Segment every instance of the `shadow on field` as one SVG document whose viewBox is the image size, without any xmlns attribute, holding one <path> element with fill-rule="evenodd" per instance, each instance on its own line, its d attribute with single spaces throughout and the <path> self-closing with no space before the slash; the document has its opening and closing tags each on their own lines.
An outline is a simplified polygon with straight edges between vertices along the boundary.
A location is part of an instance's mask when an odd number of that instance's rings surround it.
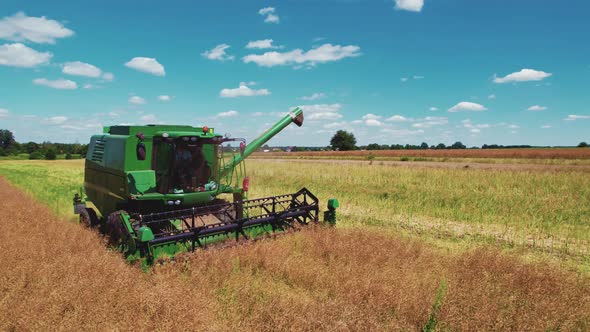
<svg viewBox="0 0 590 332">
<path fill-rule="evenodd" d="M 154 267 L 148 274 L 126 264 L 120 256 L 107 250 L 100 236 L 75 224 L 56 219 L 48 209 L 0 179 L 0 299 L 0 330 L 99 329 L 103 330 L 170 329 L 229 331 L 236 330 L 424 330 L 432 329 L 473 330 L 584 330 L 590 329 L 590 281 L 546 264 L 529 264 L 516 257 L 504 255 L 495 250 L 483 248 L 460 254 L 439 251 L 419 242 L 377 233 L 367 230 L 313 228 L 278 238 L 219 250 L 205 250 L 172 264 Z"/>
</svg>

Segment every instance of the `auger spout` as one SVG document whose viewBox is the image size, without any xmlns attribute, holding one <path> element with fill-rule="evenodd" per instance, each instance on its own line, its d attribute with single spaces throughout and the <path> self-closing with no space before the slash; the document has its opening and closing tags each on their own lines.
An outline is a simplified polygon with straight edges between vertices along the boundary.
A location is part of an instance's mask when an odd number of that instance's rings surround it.
<svg viewBox="0 0 590 332">
<path fill-rule="evenodd" d="M 242 153 L 235 155 L 221 171 L 221 176 L 224 176 L 233 169 L 246 158 L 261 147 L 273 137 L 293 122 L 299 127 L 303 124 L 303 111 L 298 107 L 297 107 L 262 134 L 251 142 L 245 146 Z"/>
</svg>

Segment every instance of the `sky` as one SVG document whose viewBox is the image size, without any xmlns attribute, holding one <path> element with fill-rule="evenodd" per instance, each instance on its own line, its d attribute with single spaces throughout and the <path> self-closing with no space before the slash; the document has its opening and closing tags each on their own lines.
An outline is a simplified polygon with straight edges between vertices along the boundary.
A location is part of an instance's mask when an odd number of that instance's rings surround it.
<svg viewBox="0 0 590 332">
<path fill-rule="evenodd" d="M 353 132 L 359 144 L 431 144 L 461 142 L 469 146 L 488 144 L 575 145 L 590 138 L 590 3 L 586 0 L 412 0 L 152 1 L 148 0 L 108 1 L 38 1 L 3 0 L 0 6 L 0 127 L 14 131 L 17 141 L 87 142 L 92 134 L 103 132 L 101 127 L 122 124 L 186 124 L 212 127 L 219 133 L 252 140 L 297 105 L 305 111 L 304 127 L 291 126 L 271 140 L 270 145 L 326 146 L 339 128 Z"/>
</svg>

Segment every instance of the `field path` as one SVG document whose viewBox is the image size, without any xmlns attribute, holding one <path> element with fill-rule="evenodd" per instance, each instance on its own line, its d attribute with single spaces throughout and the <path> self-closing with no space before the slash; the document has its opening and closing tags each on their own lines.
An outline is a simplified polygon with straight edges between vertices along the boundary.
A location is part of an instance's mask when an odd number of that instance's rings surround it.
<svg viewBox="0 0 590 332">
<path fill-rule="evenodd" d="M 586 172 L 590 173 L 590 165 L 552 165 L 530 164 L 508 164 L 461 162 L 456 162 L 450 161 L 446 162 L 432 161 L 401 161 L 383 160 L 385 161 L 375 160 L 372 165 L 381 165 L 397 167 L 420 168 L 437 168 L 460 169 L 500 170 L 509 171 L 535 171 L 552 172 L 569 171 Z M 269 158 L 262 158 L 256 157 L 255 160 L 278 163 L 318 163 L 341 164 L 369 164 L 369 161 L 361 160 L 331 159 L 307 159 L 277 158 L 273 159 Z"/>
</svg>

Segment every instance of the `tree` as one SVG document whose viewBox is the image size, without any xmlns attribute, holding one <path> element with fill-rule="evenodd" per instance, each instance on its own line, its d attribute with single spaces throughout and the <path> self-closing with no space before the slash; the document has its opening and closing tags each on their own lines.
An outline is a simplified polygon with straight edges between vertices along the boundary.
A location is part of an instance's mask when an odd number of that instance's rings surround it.
<svg viewBox="0 0 590 332">
<path fill-rule="evenodd" d="M 43 159 L 44 155 L 40 152 L 39 151 L 35 151 L 29 155 L 29 159 L 32 160 L 38 160 Z"/>
<path fill-rule="evenodd" d="M 65 155 L 65 159 L 67 160 L 71 160 L 73 158 L 72 154 L 68 153 Z"/>
<path fill-rule="evenodd" d="M 466 149 L 466 146 L 462 143 L 459 141 L 457 143 L 456 141 L 453 145 L 452 144 L 450 148 L 453 149 Z"/>
<path fill-rule="evenodd" d="M 48 160 L 55 160 L 57 157 L 56 153 L 54 149 L 51 148 L 47 150 L 45 154 L 45 159 Z"/>
<path fill-rule="evenodd" d="M 420 146 L 420 149 L 428 149 L 429 147 L 429 146 L 426 142 L 422 142 Z"/>
<path fill-rule="evenodd" d="M 582 148 L 587 147 L 589 147 L 589 144 L 585 142 L 582 142 L 578 144 L 578 147 Z"/>
<path fill-rule="evenodd" d="M 356 139 L 353 134 L 343 130 L 338 130 L 332 138 L 330 142 L 331 148 L 334 150 L 345 151 L 354 150 L 356 147 Z"/>
<path fill-rule="evenodd" d="M 439 143 L 436 147 L 436 149 L 445 149 L 447 148 L 445 144 L 443 143 Z"/>
<path fill-rule="evenodd" d="M 12 132 L 8 130 L 2 129 L 0 129 L 0 147 L 7 149 L 12 146 L 15 142 L 14 136 Z"/>
</svg>

